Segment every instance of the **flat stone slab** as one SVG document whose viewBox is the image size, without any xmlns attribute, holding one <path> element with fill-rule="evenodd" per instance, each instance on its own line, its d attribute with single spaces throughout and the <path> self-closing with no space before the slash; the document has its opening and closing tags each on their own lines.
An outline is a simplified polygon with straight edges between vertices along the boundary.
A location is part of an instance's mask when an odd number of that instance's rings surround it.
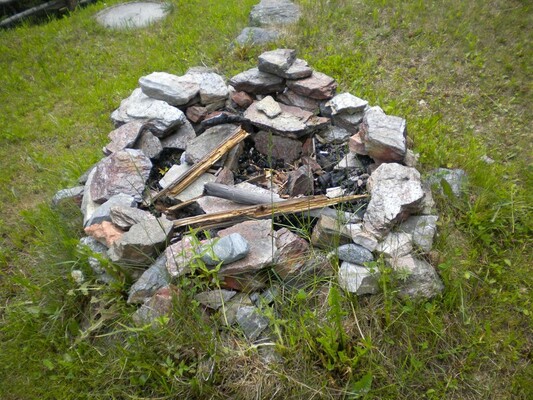
<svg viewBox="0 0 533 400">
<path fill-rule="evenodd" d="M 259 45 L 264 44 L 275 41 L 279 38 L 279 33 L 275 31 L 257 27 L 245 27 L 238 36 L 235 40 L 238 44 L 243 45 Z"/>
<path fill-rule="evenodd" d="M 287 25 L 297 22 L 300 17 L 300 11 L 299 6 L 288 0 L 261 0 L 259 4 L 255 5 L 252 9 L 249 17 L 250 21 L 250 25 L 254 26 Z"/>
<path fill-rule="evenodd" d="M 169 11 L 168 5 L 164 3 L 152 2 L 133 2 L 129 3 L 119 4 L 105 9 L 96 14 L 96 19 L 98 23 L 107 28 L 118 29 L 126 29 L 146 27 L 153 23 L 166 17 Z"/>
<path fill-rule="evenodd" d="M 258 68 L 251 68 L 232 77 L 229 81 L 230 85 L 234 87 L 236 91 L 242 91 L 255 94 L 268 94 L 283 91 L 285 87 L 283 78 L 270 73 L 260 71 Z"/>
</svg>

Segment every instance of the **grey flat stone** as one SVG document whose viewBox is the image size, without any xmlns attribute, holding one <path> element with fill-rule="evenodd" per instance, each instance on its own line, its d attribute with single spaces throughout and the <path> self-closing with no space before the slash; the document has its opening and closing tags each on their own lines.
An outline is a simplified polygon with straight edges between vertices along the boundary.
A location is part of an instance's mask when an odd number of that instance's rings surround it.
<svg viewBox="0 0 533 400">
<path fill-rule="evenodd" d="M 100 223 L 104 221 L 112 221 L 111 214 L 111 209 L 117 206 L 128 207 L 132 207 L 136 206 L 136 202 L 134 197 L 123 193 L 119 193 L 110 197 L 109 199 L 97 208 L 95 210 L 85 223 L 84 227 Z"/>
<path fill-rule="evenodd" d="M 305 96 L 320 100 L 331 99 L 335 94 L 337 84 L 334 79 L 322 73 L 315 71 L 313 71 L 312 75 L 306 78 L 295 80 L 287 80 L 286 84 L 290 89 L 299 94 Z"/>
<path fill-rule="evenodd" d="M 367 249 L 372 252 L 377 248 L 378 244 L 378 240 L 375 235 L 368 231 L 364 230 L 362 223 L 350 223 L 345 226 L 345 228 L 349 233 L 354 243 L 359 245 Z"/>
<path fill-rule="evenodd" d="M 110 207 L 110 219 L 115 225 L 124 230 L 128 230 L 131 226 L 136 224 L 142 221 L 150 219 L 156 219 L 156 217 L 149 212 L 139 209 L 135 207 L 119 205 L 115 205 Z"/>
<path fill-rule="evenodd" d="M 443 194 L 443 180 L 449 186 L 453 194 L 458 197 L 463 193 L 467 184 L 467 176 L 465 171 L 461 169 L 454 169 L 438 168 L 431 171 L 428 176 L 427 181 L 431 186 L 436 186 Z"/>
<path fill-rule="evenodd" d="M 279 33 L 274 30 L 261 28 L 257 27 L 245 27 L 241 32 L 237 38 L 235 39 L 238 44 L 243 45 L 260 45 L 276 41 L 280 37 Z"/>
<path fill-rule="evenodd" d="M 83 223 L 85 227 L 85 225 L 95 211 L 101 204 L 95 202 L 91 194 L 91 187 L 96 171 L 96 165 L 89 173 L 86 183 L 85 183 L 82 201 L 80 208 L 83 215 Z"/>
<path fill-rule="evenodd" d="M 371 193 L 371 198 L 364 217 L 364 229 L 379 237 L 383 237 L 392 227 L 395 223 L 406 219 L 409 215 L 420 211 L 424 193 L 420 179 L 420 174 L 415 168 L 407 167 L 394 163 L 386 163 L 379 166 L 370 177 L 368 180 L 368 186 Z"/>
<path fill-rule="evenodd" d="M 340 127 L 346 130 L 352 134 L 359 134 L 360 126 L 363 120 L 364 114 L 363 112 L 351 114 L 342 112 L 332 116 L 332 121 L 333 125 Z"/>
<path fill-rule="evenodd" d="M 371 251 L 362 246 L 356 244 L 350 243 L 352 244 L 347 244 L 337 247 L 336 254 L 340 260 L 348 262 L 353 264 L 362 265 L 365 263 L 374 261 L 374 257 Z"/>
<path fill-rule="evenodd" d="M 171 105 L 178 106 L 187 104 L 200 92 L 200 86 L 196 81 L 189 80 L 185 77 L 181 77 L 164 72 L 154 72 L 139 79 L 139 84 L 144 94 L 155 99 L 164 101 Z"/>
<path fill-rule="evenodd" d="M 148 158 L 153 159 L 159 157 L 163 149 L 160 139 L 153 135 L 149 130 L 144 130 L 140 135 L 135 143 L 133 147 L 142 151 Z"/>
<path fill-rule="evenodd" d="M 223 265 L 228 264 L 243 258 L 249 253 L 250 249 L 247 241 L 238 233 L 234 233 L 229 235 L 212 241 L 205 244 L 202 248 L 202 252 L 203 254 L 202 259 L 206 265 L 213 266 L 220 264 Z"/>
<path fill-rule="evenodd" d="M 347 244 L 351 242 L 351 231 L 338 219 L 336 215 L 332 216 L 322 214 L 313 230 L 311 237 L 311 243 L 317 247 L 330 250 L 329 249 L 336 247 L 342 244 Z"/>
<path fill-rule="evenodd" d="M 230 85 L 234 87 L 236 91 L 242 91 L 255 94 L 269 94 L 283 91 L 285 87 L 283 78 L 269 73 L 260 71 L 258 68 L 253 68 L 236 75 L 229 80 Z"/>
<path fill-rule="evenodd" d="M 201 104 L 208 105 L 226 101 L 229 96 L 229 90 L 224 78 L 222 76 L 211 70 L 203 67 L 194 67 L 189 69 L 183 77 L 183 78 L 197 83 L 200 87 L 199 93 L 200 95 Z"/>
<path fill-rule="evenodd" d="M 90 183 L 90 198 L 93 202 L 102 203 L 108 200 L 111 196 L 121 193 L 131 195 L 137 200 L 141 200 L 145 185 L 150 173 L 152 166 L 150 159 L 143 154 L 140 150 L 130 149 L 125 149 L 112 154 L 99 162 L 96 167 Z"/>
<path fill-rule="evenodd" d="M 280 71 L 278 75 L 284 78 L 293 80 L 306 78 L 311 76 L 313 72 L 312 68 L 308 64 L 305 60 L 300 59 L 296 59 L 289 68 L 285 71 Z"/>
<path fill-rule="evenodd" d="M 379 107 L 372 107 L 366 111 L 361 126 L 361 137 L 365 145 L 365 148 L 369 156 L 377 160 L 388 162 L 402 162 L 406 153 L 406 123 L 405 119 L 399 117 L 386 115 Z"/>
<path fill-rule="evenodd" d="M 199 293 L 194 296 L 195 300 L 207 307 L 216 310 L 223 306 L 225 304 L 229 302 L 237 293 L 236 291 L 232 291 L 223 289 L 217 289 Z"/>
<path fill-rule="evenodd" d="M 238 126 L 231 124 L 221 124 L 208 129 L 204 133 L 190 141 L 183 156 L 186 162 L 191 165 L 196 163 L 213 150 L 221 145 L 226 140 L 234 134 L 239 128 Z"/>
<path fill-rule="evenodd" d="M 141 276 L 130 288 L 127 303 L 142 303 L 148 298 L 153 296 L 158 290 L 169 285 L 171 279 L 166 267 L 166 258 L 163 252 L 157 259 Z"/>
<path fill-rule="evenodd" d="M 181 150 L 185 150 L 189 142 L 195 138 L 196 134 L 190 122 L 185 120 L 185 123 L 178 128 L 176 132 L 160 140 L 163 148 L 177 149 Z"/>
<path fill-rule="evenodd" d="M 318 114 L 320 106 L 320 100 L 313 99 L 305 96 L 302 96 L 287 88 L 281 93 L 276 95 L 276 99 L 280 102 L 286 105 L 302 108 L 304 110 L 312 112 L 314 114 Z"/>
<path fill-rule="evenodd" d="M 276 49 L 274 50 L 268 51 L 261 54 L 258 58 L 258 68 L 260 71 L 269 73 L 280 76 L 291 67 L 294 62 L 296 58 L 296 51 L 292 49 Z"/>
<path fill-rule="evenodd" d="M 249 17 L 251 26 L 289 25 L 298 21 L 301 13 L 299 7 L 291 1 L 287 0 L 261 0 L 259 4 L 255 5 L 252 9 Z"/>
<path fill-rule="evenodd" d="M 77 186 L 72 188 L 62 189 L 56 192 L 52 199 L 52 206 L 56 207 L 65 202 L 71 201 L 78 205 L 81 205 L 82 200 L 85 188 L 84 186 Z"/>
<path fill-rule="evenodd" d="M 168 14 L 169 10 L 168 6 L 164 3 L 151 2 L 131 2 L 108 7 L 96 14 L 96 19 L 99 24 L 107 28 L 118 29 L 123 29 L 140 28 L 148 26 L 155 22 L 164 18 Z"/>
<path fill-rule="evenodd" d="M 158 182 L 160 186 L 164 189 L 172 183 L 189 170 L 193 167 L 187 164 L 183 163 L 184 164 L 176 164 L 172 166 Z"/>
<path fill-rule="evenodd" d="M 413 250 L 412 235 L 404 232 L 390 232 L 378 246 L 375 251 L 381 254 L 387 258 L 398 258 L 409 254 Z"/>
<path fill-rule="evenodd" d="M 364 170 L 364 166 L 355 153 L 347 153 L 345 157 L 336 165 L 335 165 L 334 169 L 338 170 L 341 169 L 350 169 Z"/>
<path fill-rule="evenodd" d="M 403 257 L 395 259 L 390 259 L 389 263 L 398 276 L 400 283 L 401 281 L 399 295 L 414 298 L 431 298 L 443 291 L 444 286 L 434 267 L 424 260 L 415 257 L 411 255 L 408 255 Z"/>
<path fill-rule="evenodd" d="M 277 116 L 283 112 L 279 104 L 271 96 L 267 96 L 261 100 L 257 102 L 256 106 L 258 110 L 265 114 L 270 119 L 277 117 Z"/>
<path fill-rule="evenodd" d="M 424 215 L 422 216 L 411 216 L 399 226 L 399 231 L 408 233 L 408 234 L 412 235 L 412 240 L 414 245 L 425 253 L 431 251 L 433 245 L 433 241 L 437 228 L 436 224 L 439 216 L 433 215 Z"/>
<path fill-rule="evenodd" d="M 358 113 L 362 113 L 368 105 L 368 101 L 359 98 L 349 93 L 342 93 L 335 96 L 325 104 L 331 108 L 332 115 L 335 115 L 341 113 L 353 114 Z"/>
<path fill-rule="evenodd" d="M 174 130 L 181 125 L 185 123 L 186 118 L 183 112 L 177 108 L 170 105 L 164 101 L 153 99 L 145 95 L 140 88 L 136 88 L 129 97 L 123 100 L 118 108 L 111 114 L 111 118 L 117 127 L 118 126 L 128 122 L 135 121 L 149 122 L 150 130 L 159 137 L 164 137 L 169 135 Z"/>
<path fill-rule="evenodd" d="M 338 280 L 340 287 L 347 291 L 358 295 L 375 294 L 379 292 L 379 272 L 372 272 L 369 268 L 344 261 L 340 266 L 338 274 Z"/>
<path fill-rule="evenodd" d="M 108 253 L 112 261 L 123 264 L 144 265 L 148 265 L 153 261 L 153 257 L 164 247 L 172 231 L 173 224 L 165 218 L 159 218 L 154 220 L 144 220 L 132 226 L 129 231 L 123 234 L 121 238 L 115 241 L 112 245 Z"/>
<path fill-rule="evenodd" d="M 266 316 L 262 315 L 256 307 L 252 306 L 241 306 L 238 310 L 236 314 L 236 320 L 239 326 L 243 331 L 248 340 L 252 341 L 258 338 L 261 333 L 269 324 L 269 320 Z"/>
<path fill-rule="evenodd" d="M 260 131 L 257 133 L 252 135 L 256 150 L 265 155 L 276 159 L 280 159 L 287 163 L 291 163 L 301 157 L 303 149 L 301 141 L 282 136 L 272 134 L 271 132 L 264 131 Z"/>
<path fill-rule="evenodd" d="M 318 140 L 324 143 L 333 144 L 341 144 L 345 143 L 350 139 L 351 133 L 341 127 L 337 126 L 330 125 L 321 131 L 317 134 Z"/>
<path fill-rule="evenodd" d="M 104 153 L 107 155 L 124 149 L 133 147 L 140 133 L 144 123 L 143 121 L 131 121 L 123 125 L 109 133 L 108 137 L 110 138 L 111 142 L 104 147 Z"/>
</svg>

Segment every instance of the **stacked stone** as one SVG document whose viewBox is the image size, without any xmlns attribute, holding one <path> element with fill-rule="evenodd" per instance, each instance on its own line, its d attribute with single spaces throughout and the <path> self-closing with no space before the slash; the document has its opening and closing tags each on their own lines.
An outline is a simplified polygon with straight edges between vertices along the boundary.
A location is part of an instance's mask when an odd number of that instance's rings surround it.
<svg viewBox="0 0 533 400">
<path fill-rule="evenodd" d="M 172 280 L 189 273 L 200 265 L 219 269 L 218 276 L 224 290 L 199 294 L 198 302 L 215 311 L 223 303 L 231 313 L 225 316 L 225 322 L 236 321 L 254 340 L 265 326 L 252 299 L 267 289 L 273 274 L 288 284 L 309 273 L 333 273 L 332 259 L 339 259 L 338 283 L 348 291 L 361 295 L 377 293 L 379 276 L 374 261 L 381 255 L 393 269 L 404 276 L 398 289 L 400 294 L 412 297 L 433 297 L 444 288 L 434 268 L 424 259 L 431 249 L 438 218 L 434 212 L 431 192 L 412 163 L 413 158 L 406 146 L 406 122 L 402 118 L 388 115 L 379 107 L 369 107 L 368 102 L 349 93 L 336 94 L 337 84 L 333 78 L 314 70 L 291 49 L 278 49 L 260 54 L 257 66 L 231 78 L 228 86 L 223 76 L 204 68 L 192 68 L 181 77 L 157 71 L 140 79 L 139 86 L 110 116 L 118 128 L 109 133 L 110 143 L 104 147 L 105 157 L 91 169 L 79 187 L 57 192 L 54 205 L 69 197 L 80 202 L 86 236 L 79 245 L 89 252 L 89 263 L 99 279 L 108 282 L 116 278 L 104 265 L 109 260 L 136 279 L 130 290 L 129 302 L 142 304 L 136 318 L 143 323 L 160 314 L 149 312 L 157 304 L 168 311 L 170 298 L 179 292 L 172 286 Z M 166 147 L 182 153 L 181 164 L 173 166 L 158 183 L 164 189 L 235 132 L 239 125 L 227 121 L 239 122 L 249 130 L 257 150 L 291 164 L 284 194 L 242 182 L 235 187 L 278 201 L 283 194 L 291 196 L 310 194 L 321 168 L 313 158 L 315 140 L 332 145 L 345 145 L 349 151 L 333 169 L 356 171 L 355 178 L 368 177 L 367 188 L 371 198 L 364 212 L 350 213 L 322 210 L 312 232 L 311 243 L 314 247 L 333 250 L 329 258 L 310 258 L 310 243 L 286 228 L 274 230 L 272 220 L 242 222 L 216 232 L 213 240 L 199 241 L 187 235 L 169 246 L 173 225 L 166 217 L 157 217 L 140 207 L 148 192 L 146 185 L 155 161 Z M 173 200 L 180 202 L 193 200 L 204 213 L 234 210 L 242 206 L 231 201 L 202 195 L 204 183 L 215 181 L 233 182 L 231 168 L 224 166 L 219 176 L 206 173 Z M 464 172 L 439 169 L 432 179 L 435 184 L 445 182 L 458 196 L 464 183 Z M 343 187 L 327 187 L 327 197 L 350 195 Z M 374 161 L 366 171 L 363 159 Z M 249 297 L 237 292 L 252 293 Z"/>
</svg>

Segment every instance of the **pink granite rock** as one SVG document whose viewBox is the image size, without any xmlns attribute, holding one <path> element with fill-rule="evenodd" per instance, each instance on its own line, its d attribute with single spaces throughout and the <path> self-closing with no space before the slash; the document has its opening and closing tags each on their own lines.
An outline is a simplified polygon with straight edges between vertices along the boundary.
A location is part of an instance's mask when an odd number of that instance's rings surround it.
<svg viewBox="0 0 533 400">
<path fill-rule="evenodd" d="M 297 80 L 287 80 L 286 85 L 292 90 L 298 94 L 316 99 L 323 100 L 332 98 L 335 94 L 337 84 L 334 79 L 320 72 L 314 71 L 310 77 Z"/>
<path fill-rule="evenodd" d="M 112 223 L 108 221 L 104 221 L 98 224 L 94 224 L 87 227 L 84 230 L 87 235 L 91 236 L 100 242 L 108 247 L 112 246 L 114 242 L 115 242 L 121 238 L 125 232 L 120 229 Z"/>
</svg>

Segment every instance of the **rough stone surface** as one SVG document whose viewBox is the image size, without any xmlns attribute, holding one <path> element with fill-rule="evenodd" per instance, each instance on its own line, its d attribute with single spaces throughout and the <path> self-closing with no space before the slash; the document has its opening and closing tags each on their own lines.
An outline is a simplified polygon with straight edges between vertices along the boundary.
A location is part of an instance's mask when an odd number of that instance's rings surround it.
<svg viewBox="0 0 533 400">
<path fill-rule="evenodd" d="M 412 235 L 412 240 L 414 245 L 425 253 L 431 251 L 433 245 L 433 241 L 437 228 L 436 224 L 439 216 L 433 215 L 424 215 L 422 216 L 411 216 L 399 226 L 399 231 Z"/>
<path fill-rule="evenodd" d="M 280 76 L 291 67 L 294 62 L 296 58 L 296 51 L 292 49 L 276 49 L 274 50 L 268 51 L 261 54 L 258 58 L 258 68 L 260 71 L 269 73 Z"/>
<path fill-rule="evenodd" d="M 181 150 L 185 150 L 188 143 L 196 137 L 196 134 L 192 126 L 189 121 L 185 121 L 185 123 L 178 128 L 176 132 L 160 140 L 163 148 L 177 149 Z"/>
<path fill-rule="evenodd" d="M 292 90 L 298 94 L 320 100 L 329 99 L 335 95 L 335 91 L 337 87 L 337 84 L 334 79 L 320 72 L 314 71 L 310 77 L 296 80 L 287 80 L 286 85 Z"/>
<path fill-rule="evenodd" d="M 201 135 L 190 141 L 185 152 L 183 157 L 188 164 L 195 164 L 226 140 L 234 134 L 239 128 L 238 126 L 231 124 L 221 124 L 208 129 Z"/>
<path fill-rule="evenodd" d="M 89 226 L 93 224 L 97 224 L 106 221 L 112 221 L 111 214 L 111 210 L 113 207 L 120 206 L 128 208 L 136 206 L 136 202 L 133 196 L 120 193 L 110 197 L 108 200 L 97 208 L 95 210 L 90 217 L 83 226 Z"/>
<path fill-rule="evenodd" d="M 406 123 L 405 119 L 399 117 L 386 115 L 380 107 L 371 107 L 365 114 L 361 126 L 362 138 L 369 156 L 375 159 L 387 162 L 402 162 L 406 153 Z"/>
<path fill-rule="evenodd" d="M 259 4 L 255 5 L 252 9 L 249 17 L 251 26 L 257 26 L 261 27 L 273 25 L 288 25 L 297 22 L 300 17 L 300 10 L 298 6 L 291 1 L 287 0 L 261 0 Z"/>
<path fill-rule="evenodd" d="M 198 177 L 195 181 L 182 191 L 176 195 L 172 195 L 171 197 L 181 202 L 185 202 L 196 198 L 202 195 L 204 190 L 204 185 L 207 183 L 213 182 L 217 179 L 213 174 L 205 173 Z"/>
<path fill-rule="evenodd" d="M 85 190 L 84 186 L 77 186 L 70 188 L 66 189 L 62 189 L 57 192 L 52 199 L 52 204 L 55 208 L 61 204 L 71 201 L 77 206 L 81 206 L 83 195 Z"/>
<path fill-rule="evenodd" d="M 352 134 L 357 134 L 360 130 L 360 126 L 363 120 L 364 113 L 357 113 L 353 114 L 345 113 L 339 113 L 332 116 L 332 121 L 333 125 L 340 127 L 346 130 Z"/>
<path fill-rule="evenodd" d="M 174 164 L 165 174 L 159 181 L 159 185 L 164 189 L 169 186 L 173 182 L 190 169 L 191 169 L 191 166 L 184 163 L 182 164 Z"/>
<path fill-rule="evenodd" d="M 123 234 L 121 238 L 113 242 L 108 253 L 112 261 L 123 264 L 144 265 L 148 265 L 153 261 L 153 257 L 164 247 L 172 231 L 173 224 L 165 218 L 160 218 L 153 220 L 144 220 L 132 226 L 129 231 Z"/>
<path fill-rule="evenodd" d="M 371 198 L 364 217 L 364 226 L 366 230 L 378 236 L 384 236 L 391 228 L 395 223 L 404 220 L 411 214 L 420 210 L 421 204 L 424 197 L 424 192 L 421 184 L 419 172 L 415 169 L 410 167 L 406 167 L 395 163 L 386 163 L 379 166 L 369 179 L 368 184 L 371 194 Z"/>
<path fill-rule="evenodd" d="M 273 257 L 276 250 L 272 232 L 272 220 L 260 220 L 256 221 L 246 221 L 217 232 L 220 237 L 228 236 L 234 233 L 238 233 L 248 242 L 250 250 L 247 256 L 242 259 L 226 265 L 222 266 L 219 273 L 220 276 L 237 275 L 260 270 L 273 264 Z"/>
<path fill-rule="evenodd" d="M 206 265 L 213 266 L 220 264 L 223 265 L 228 264 L 243 258 L 248 254 L 250 249 L 247 241 L 238 233 L 234 233 L 227 236 L 207 242 L 202 249 L 203 257 L 202 255 L 202 260 Z"/>
<path fill-rule="evenodd" d="M 317 137 L 319 141 L 329 144 L 341 144 L 345 143 L 349 139 L 351 134 L 343 128 L 336 126 L 331 125 L 325 129 L 318 133 Z"/>
<path fill-rule="evenodd" d="M 431 186 L 436 186 L 443 193 L 443 181 L 447 183 L 450 188 L 452 193 L 457 197 L 461 195 L 465 189 L 467 182 L 467 176 L 464 170 L 460 169 L 453 169 L 439 168 L 430 172 L 427 181 Z"/>
<path fill-rule="evenodd" d="M 302 108 L 304 110 L 312 112 L 314 114 L 318 114 L 320 107 L 320 100 L 313 99 L 308 97 L 302 96 L 289 89 L 285 89 L 284 91 L 276 96 L 277 100 L 282 103 L 286 105 Z"/>
<path fill-rule="evenodd" d="M 269 118 L 274 118 L 281 114 L 282 110 L 279 104 L 270 96 L 266 96 L 266 97 L 256 103 L 257 110 L 265 114 Z"/>
<path fill-rule="evenodd" d="M 118 109 L 112 113 L 111 118 L 116 126 L 133 121 L 141 121 L 145 122 L 149 121 L 150 129 L 159 137 L 164 137 L 170 133 L 179 126 L 185 123 L 186 118 L 183 112 L 163 101 L 150 98 L 144 94 L 140 88 L 136 88 L 130 96 L 122 101 Z"/>
<path fill-rule="evenodd" d="M 312 172 L 309 166 L 304 165 L 289 173 L 286 186 L 286 192 L 289 196 L 294 197 L 301 195 L 312 195 L 314 191 L 314 185 Z"/>
<path fill-rule="evenodd" d="M 81 206 L 80 208 L 83 215 L 83 223 L 85 227 L 85 225 L 95 211 L 100 205 L 94 201 L 91 195 L 91 187 L 94 180 L 94 176 L 96 172 L 96 165 L 89 173 L 85 184 L 84 189 Z"/>
<path fill-rule="evenodd" d="M 205 306 L 214 310 L 218 309 L 224 305 L 237 294 L 237 292 L 223 289 L 217 289 L 199 293 L 194 297 L 197 301 Z"/>
<path fill-rule="evenodd" d="M 117 227 L 109 221 L 103 221 L 97 224 L 93 224 L 85 228 L 84 230 L 86 234 L 94 238 L 101 243 L 108 247 L 112 246 L 113 244 L 123 236 L 124 232 Z"/>
<path fill-rule="evenodd" d="M 229 90 L 225 82 L 224 78 L 220 75 L 207 68 L 201 67 L 195 67 L 189 69 L 186 73 L 183 78 L 197 83 L 200 88 L 199 92 L 202 105 L 207 105 L 224 101 L 229 97 Z"/>
<path fill-rule="evenodd" d="M 349 93 L 342 93 L 335 96 L 325 104 L 330 107 L 333 115 L 341 113 L 354 114 L 363 112 L 368 105 L 368 101 L 363 100 Z"/>
<path fill-rule="evenodd" d="M 274 135 L 266 131 L 260 131 L 257 133 L 252 135 L 256 149 L 261 153 L 267 156 L 269 156 L 275 159 L 280 159 L 287 163 L 291 163 L 301 157 L 302 153 L 302 145 L 301 141 L 277 135 Z"/>
<path fill-rule="evenodd" d="M 261 333 L 269 324 L 269 320 L 266 316 L 262 315 L 256 307 L 252 306 L 243 306 L 238 309 L 236 315 L 236 319 L 237 323 L 244 333 L 248 340 L 252 341 L 258 338 Z"/>
<path fill-rule="evenodd" d="M 401 283 L 399 292 L 401 296 L 416 298 L 430 298 L 441 293 L 444 288 L 443 284 L 434 267 L 424 260 L 416 258 L 412 255 L 408 255 L 397 259 L 391 259 L 389 262 L 394 271 L 399 275 Z"/>
<path fill-rule="evenodd" d="M 329 123 L 329 119 L 314 116 L 311 112 L 306 111 L 296 107 L 289 106 L 279 103 L 282 113 L 274 118 L 270 118 L 257 108 L 259 102 L 255 101 L 244 113 L 244 117 L 250 121 L 254 125 L 261 129 L 274 132 L 279 135 L 297 138 L 315 131 L 326 127 Z"/>
<path fill-rule="evenodd" d="M 253 102 L 254 101 L 252 97 L 247 93 L 243 91 L 239 91 L 232 94 L 231 97 L 232 101 L 240 107 L 244 109 L 245 109 L 250 106 Z"/>
<path fill-rule="evenodd" d="M 365 148 L 365 146 L 361 137 L 359 133 L 357 133 L 352 136 L 350 136 L 348 144 L 349 146 L 349 151 L 360 155 L 368 155 L 368 153 Z"/>
<path fill-rule="evenodd" d="M 337 165 L 335 165 L 334 169 L 338 170 L 339 169 L 348 169 L 352 170 L 354 169 L 363 171 L 364 170 L 364 166 L 355 153 L 347 153 L 341 160 Z"/>
<path fill-rule="evenodd" d="M 295 274 L 306 262 L 309 256 L 309 245 L 307 241 L 292 232 L 286 228 L 282 228 L 275 232 L 275 245 L 276 243 L 275 264 L 273 269 L 280 278 L 284 279 Z"/>
<path fill-rule="evenodd" d="M 265 44 L 276 41 L 279 37 L 279 33 L 274 30 L 257 27 L 245 27 L 238 36 L 235 40 L 239 45 L 260 45 Z"/>
<path fill-rule="evenodd" d="M 306 78 L 312 75 L 313 71 L 309 66 L 307 62 L 301 59 L 295 59 L 291 66 L 285 71 L 280 71 L 278 75 L 284 78 L 293 80 Z"/>
<path fill-rule="evenodd" d="M 322 215 L 313 229 L 311 239 L 311 243 L 318 248 L 330 249 L 341 244 L 346 244 L 351 242 L 351 233 L 335 216 Z"/>
<path fill-rule="evenodd" d="M 105 146 L 103 150 L 106 155 L 122 150 L 126 148 L 131 148 L 136 141 L 142 129 L 144 122 L 142 121 L 133 121 L 129 122 L 110 132 L 108 136 L 111 142 Z"/>
<path fill-rule="evenodd" d="M 115 205 L 110 208 L 110 220 L 119 228 L 124 230 L 128 230 L 133 225 L 145 220 L 152 219 L 156 219 L 156 217 L 149 212 L 133 207 L 128 207 L 121 205 Z"/>
<path fill-rule="evenodd" d="M 143 154 L 140 150 L 129 149 L 125 149 L 112 154 L 99 162 L 96 167 L 90 186 L 91 200 L 98 203 L 102 203 L 108 200 L 112 196 L 121 193 L 131 195 L 139 202 L 142 198 L 142 194 L 152 166 L 150 159 Z"/>
<path fill-rule="evenodd" d="M 270 279 L 268 274 L 266 270 L 256 272 L 242 273 L 237 275 L 225 276 L 221 276 L 221 287 L 226 289 L 235 290 L 242 292 L 251 293 L 266 288 L 270 283 Z"/>
<path fill-rule="evenodd" d="M 150 324 L 154 325 L 157 319 L 165 316 L 169 316 L 172 310 L 172 302 L 174 296 L 178 295 L 178 290 L 174 287 L 169 285 L 169 286 L 158 289 L 154 295 L 145 301 L 143 305 L 132 315 L 133 321 L 138 325 L 146 325 Z"/>
<path fill-rule="evenodd" d="M 406 255 L 410 253 L 413 249 L 412 239 L 412 235 L 404 232 L 390 232 L 378 246 L 375 251 L 383 255 L 387 258 L 398 258 Z"/>
<path fill-rule="evenodd" d="M 378 240 L 375 235 L 368 231 L 364 230 L 362 223 L 352 223 L 346 225 L 345 229 L 349 232 L 353 242 L 367 249 L 371 252 L 375 250 L 378 245 Z"/>
<path fill-rule="evenodd" d="M 253 68 L 236 75 L 229 80 L 230 85 L 234 87 L 236 91 L 242 91 L 255 94 L 269 94 L 283 91 L 284 87 L 284 79 L 275 75 L 268 73 L 259 71 L 259 68 Z"/>
<path fill-rule="evenodd" d="M 177 277 L 186 274 L 190 269 L 190 264 L 197 253 L 197 249 L 193 244 L 194 242 L 192 236 L 184 236 L 181 240 L 171 245 L 166 248 L 164 254 L 166 258 L 166 268 L 171 277 Z"/>
<path fill-rule="evenodd" d="M 365 263 L 374 261 L 374 257 L 371 251 L 364 247 L 356 244 L 350 243 L 352 244 L 346 244 L 338 247 L 336 251 L 337 256 L 340 260 L 348 262 L 352 264 L 363 265 Z"/>
<path fill-rule="evenodd" d="M 358 295 L 375 294 L 379 292 L 379 272 L 372 272 L 369 268 L 344 261 L 340 266 L 338 274 L 338 281 L 340 286 L 347 291 Z"/>
<path fill-rule="evenodd" d="M 163 150 L 163 147 L 161 143 L 160 139 L 153 135 L 149 130 L 146 130 L 141 133 L 134 146 L 134 148 L 141 150 L 148 158 L 152 159 L 156 158 L 160 155 Z"/>
<path fill-rule="evenodd" d="M 195 106 L 191 106 L 186 109 L 186 115 L 189 120 L 194 123 L 198 123 L 204 120 L 206 116 L 207 116 L 209 112 L 206 107 L 194 105 Z"/>
<path fill-rule="evenodd" d="M 157 259 L 141 276 L 130 288 L 127 303 L 143 303 L 147 298 L 151 297 L 160 289 L 169 285 L 171 279 L 166 267 L 166 259 L 165 254 L 161 254 Z"/>
<path fill-rule="evenodd" d="M 199 93 L 200 85 L 194 81 L 164 72 L 154 72 L 139 79 L 139 84 L 144 94 L 155 99 L 164 101 L 173 106 L 179 106 L 187 104 L 190 101 Z"/>
</svg>

